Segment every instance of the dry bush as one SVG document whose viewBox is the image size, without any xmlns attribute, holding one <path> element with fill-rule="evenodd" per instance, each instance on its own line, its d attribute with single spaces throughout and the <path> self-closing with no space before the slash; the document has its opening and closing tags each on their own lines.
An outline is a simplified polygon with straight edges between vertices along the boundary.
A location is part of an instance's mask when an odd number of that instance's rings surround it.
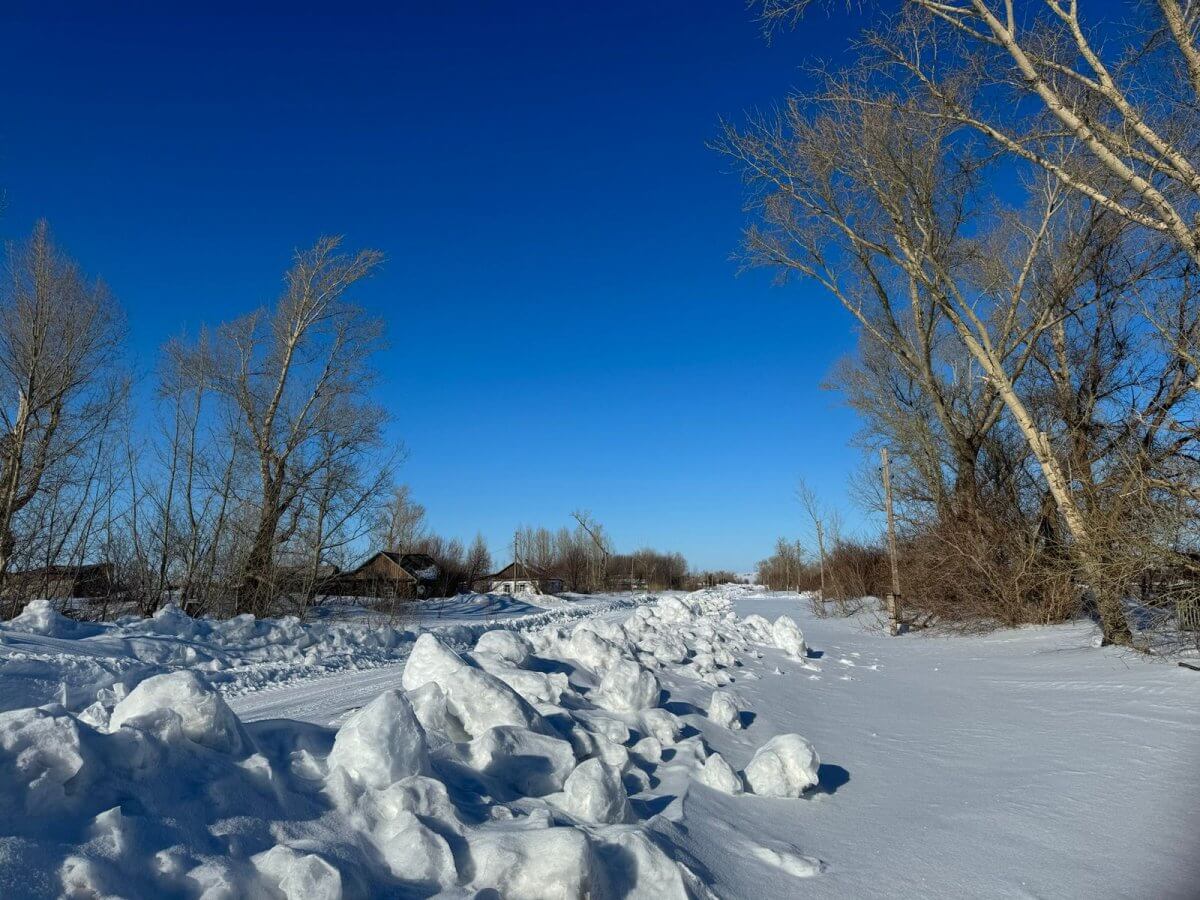
<svg viewBox="0 0 1200 900">
<path fill-rule="evenodd" d="M 983 515 L 938 522 L 906 539 L 900 561 L 906 617 L 927 625 L 936 622 L 959 630 L 1063 622 L 1080 612 L 1080 596 L 1068 563 L 1044 544 L 1022 521 L 1005 525 Z"/>
<path fill-rule="evenodd" d="M 882 596 L 889 591 L 890 569 L 887 553 L 882 541 L 873 543 L 846 538 L 838 538 L 827 552 L 826 562 L 827 600 L 833 602 L 839 614 L 850 614 L 861 608 L 863 598 Z"/>
</svg>

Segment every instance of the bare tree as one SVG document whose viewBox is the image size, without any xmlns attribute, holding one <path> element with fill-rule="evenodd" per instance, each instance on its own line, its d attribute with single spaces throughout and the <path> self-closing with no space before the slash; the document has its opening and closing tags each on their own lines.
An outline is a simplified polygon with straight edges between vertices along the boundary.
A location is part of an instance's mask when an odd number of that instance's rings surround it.
<svg viewBox="0 0 1200 900">
<path fill-rule="evenodd" d="M 349 256 L 338 253 L 340 238 L 322 238 L 310 249 L 296 254 L 294 264 L 285 276 L 285 290 L 275 304 L 220 327 L 210 341 L 201 343 L 206 378 L 211 390 L 228 406 L 234 436 L 254 458 L 258 487 L 239 604 L 243 611 L 262 612 L 275 590 L 273 575 L 276 549 L 292 538 L 301 523 L 302 499 L 327 461 L 318 446 L 332 434 L 351 444 L 378 443 L 385 414 L 366 398 L 372 379 L 371 357 L 382 345 L 382 323 L 345 299 L 346 290 L 378 267 L 382 254 L 368 249 Z"/>
<path fill-rule="evenodd" d="M 377 548 L 398 552 L 409 552 L 425 535 L 426 531 L 424 522 L 426 511 L 423 506 L 412 499 L 410 487 L 406 484 L 393 485 L 387 499 L 378 507 L 372 532 L 372 539 Z"/>
<path fill-rule="evenodd" d="M 118 370 L 122 330 L 120 311 L 104 284 L 88 281 L 52 242 L 46 222 L 39 222 L 27 244 L 9 250 L 8 277 L 0 294 L 0 466 L 0 585 L 8 574 L 19 536 L 20 516 L 40 495 L 64 489 L 64 481 L 80 477 L 75 468 L 107 431 L 126 392 L 126 381 Z"/>
</svg>

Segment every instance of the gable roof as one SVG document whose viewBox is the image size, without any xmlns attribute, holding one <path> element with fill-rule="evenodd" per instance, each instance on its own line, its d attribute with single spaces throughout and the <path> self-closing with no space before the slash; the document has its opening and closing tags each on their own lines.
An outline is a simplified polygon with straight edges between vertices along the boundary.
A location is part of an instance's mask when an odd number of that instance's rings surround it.
<svg viewBox="0 0 1200 900">
<path fill-rule="evenodd" d="M 417 553 L 400 554 L 394 551 L 377 551 L 369 556 L 365 561 L 347 574 L 352 577 L 360 573 L 381 558 L 389 562 L 391 566 L 399 570 L 398 576 L 402 575 L 417 581 L 431 581 L 437 578 L 438 568 L 435 560 L 427 554 Z"/>
<path fill-rule="evenodd" d="M 514 561 L 493 574 L 483 577 L 492 579 L 501 580 L 513 578 L 515 573 L 516 579 L 545 579 L 558 577 L 552 573 L 527 564 L 523 562 Z"/>
</svg>

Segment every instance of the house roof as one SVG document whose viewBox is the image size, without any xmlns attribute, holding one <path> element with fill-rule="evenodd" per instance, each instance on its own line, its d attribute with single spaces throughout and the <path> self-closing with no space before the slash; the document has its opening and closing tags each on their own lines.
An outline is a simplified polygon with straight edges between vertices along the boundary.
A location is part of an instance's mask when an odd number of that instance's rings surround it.
<svg viewBox="0 0 1200 900">
<path fill-rule="evenodd" d="M 406 574 L 416 580 L 434 580 L 437 576 L 438 567 L 435 560 L 427 554 L 419 553 L 411 553 L 401 554 L 394 551 L 378 551 L 369 556 L 364 562 L 347 574 L 352 576 L 363 570 L 377 559 L 382 557 L 401 569 Z"/>
<path fill-rule="evenodd" d="M 524 563 L 514 561 L 491 575 L 482 577 L 493 579 L 506 579 L 515 577 L 522 578 L 550 579 L 559 577 L 552 573 Z"/>
<path fill-rule="evenodd" d="M 14 577 L 37 578 L 51 577 L 60 578 L 70 577 L 75 578 L 86 577 L 98 575 L 111 575 L 113 571 L 112 563 L 94 563 L 92 564 L 70 565 L 52 565 L 10 573 Z"/>
</svg>

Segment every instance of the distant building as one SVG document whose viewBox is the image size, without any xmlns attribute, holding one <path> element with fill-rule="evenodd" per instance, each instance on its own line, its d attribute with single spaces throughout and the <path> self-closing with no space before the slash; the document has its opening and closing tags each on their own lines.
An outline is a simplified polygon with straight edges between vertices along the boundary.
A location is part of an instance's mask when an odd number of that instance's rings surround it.
<svg viewBox="0 0 1200 900">
<path fill-rule="evenodd" d="M 27 599 L 47 599 L 92 598 L 113 596 L 121 591 L 116 583 L 115 570 L 110 562 L 81 565 L 55 565 L 9 573 L 7 590 L 24 595 Z"/>
<path fill-rule="evenodd" d="M 541 571 L 522 562 L 513 562 L 495 573 L 481 577 L 475 583 L 485 592 L 515 595 L 527 593 L 556 594 L 563 592 L 564 583 L 561 578 Z"/>
<path fill-rule="evenodd" d="M 343 573 L 331 582 L 329 593 L 368 597 L 414 599 L 432 595 L 440 574 L 439 568 L 433 558 L 427 554 L 415 553 L 402 554 L 391 551 L 378 551 L 353 570 Z"/>
<path fill-rule="evenodd" d="M 608 580 L 608 589 L 617 592 L 647 592 L 648 585 L 645 579 L 625 576 L 626 577 L 613 577 Z"/>
</svg>

